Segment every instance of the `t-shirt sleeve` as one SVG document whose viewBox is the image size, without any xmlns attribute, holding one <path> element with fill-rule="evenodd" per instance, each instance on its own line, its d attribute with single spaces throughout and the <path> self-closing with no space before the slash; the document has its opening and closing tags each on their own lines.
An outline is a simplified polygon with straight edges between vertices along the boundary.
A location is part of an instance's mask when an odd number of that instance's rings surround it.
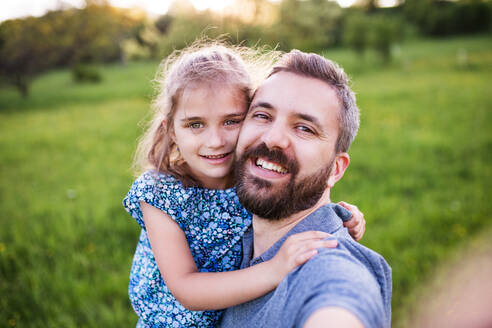
<svg viewBox="0 0 492 328">
<path fill-rule="evenodd" d="M 140 203 L 142 201 L 163 211 L 176 221 L 181 225 L 181 204 L 183 200 L 183 192 L 181 184 L 173 177 L 150 171 L 142 174 L 132 185 L 129 191 L 123 201 L 123 205 L 126 210 L 137 222 L 141 227 L 145 229 Z"/>
<path fill-rule="evenodd" d="M 318 310 L 327 307 L 338 307 L 347 310 L 358 318 L 366 328 L 372 328 L 387 327 L 387 315 L 385 311 L 380 287 L 376 279 L 364 266 L 342 249 L 321 251 L 311 262 L 303 266 L 299 272 L 304 278 L 297 281 L 309 282 L 310 286 L 304 284 L 295 287 L 311 291 L 298 314 L 295 327 L 303 327 L 309 317 Z"/>
</svg>

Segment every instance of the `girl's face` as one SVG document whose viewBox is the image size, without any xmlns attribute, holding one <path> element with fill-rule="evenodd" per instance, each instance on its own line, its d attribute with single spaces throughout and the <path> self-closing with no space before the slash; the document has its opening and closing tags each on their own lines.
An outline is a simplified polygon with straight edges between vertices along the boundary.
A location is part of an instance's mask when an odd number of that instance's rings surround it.
<svg viewBox="0 0 492 328">
<path fill-rule="evenodd" d="M 243 95 L 235 88 L 223 88 L 215 89 L 205 86 L 199 86 L 194 88 L 187 88 L 183 93 L 174 117 L 173 127 L 174 131 L 173 138 L 178 147 L 182 157 L 187 164 L 192 174 L 205 188 L 216 189 L 222 189 L 233 185 L 233 174 L 234 154 L 242 121 L 247 111 L 247 106 Z"/>
</svg>

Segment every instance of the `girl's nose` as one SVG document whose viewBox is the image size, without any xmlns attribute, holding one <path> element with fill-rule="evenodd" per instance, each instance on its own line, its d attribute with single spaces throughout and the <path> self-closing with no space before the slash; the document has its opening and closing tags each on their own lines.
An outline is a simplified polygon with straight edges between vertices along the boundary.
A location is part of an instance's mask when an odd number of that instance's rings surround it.
<svg viewBox="0 0 492 328">
<path fill-rule="evenodd" d="M 209 134 L 207 135 L 207 139 L 206 143 L 209 148 L 219 148 L 224 146 L 225 145 L 225 141 L 224 130 L 223 132 L 221 128 L 214 128 L 216 129 L 211 129 Z"/>
</svg>

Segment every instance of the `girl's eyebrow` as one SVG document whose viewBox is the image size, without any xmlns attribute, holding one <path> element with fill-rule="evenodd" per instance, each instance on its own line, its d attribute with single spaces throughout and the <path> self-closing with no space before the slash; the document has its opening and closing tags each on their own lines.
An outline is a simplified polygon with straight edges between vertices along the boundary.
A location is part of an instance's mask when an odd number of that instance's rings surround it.
<svg viewBox="0 0 492 328">
<path fill-rule="evenodd" d="M 186 117 L 182 119 L 181 118 L 181 122 L 197 121 L 202 120 L 203 120 L 203 118 L 198 116 L 195 116 L 191 117 Z M 224 118 L 239 117 L 243 116 L 247 113 L 243 112 L 240 112 L 236 113 L 231 113 L 224 116 Z"/>
<path fill-rule="evenodd" d="M 195 121 L 200 120 L 203 118 L 201 117 L 196 116 L 192 117 L 186 117 L 180 120 L 183 122 Z"/>
</svg>

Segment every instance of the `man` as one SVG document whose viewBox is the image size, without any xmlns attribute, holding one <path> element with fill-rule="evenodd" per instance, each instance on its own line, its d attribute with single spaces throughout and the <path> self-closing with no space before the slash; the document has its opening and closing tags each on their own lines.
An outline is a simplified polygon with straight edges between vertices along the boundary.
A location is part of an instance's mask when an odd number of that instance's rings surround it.
<svg viewBox="0 0 492 328">
<path fill-rule="evenodd" d="M 337 249 L 320 249 L 315 257 L 288 275 L 274 291 L 253 301 L 226 310 L 220 327 L 390 327 L 391 269 L 380 255 L 353 241 L 343 226 L 342 218 L 346 219 L 347 213 L 340 207 L 330 203 L 330 190 L 343 175 L 349 164 L 348 149 L 356 134 L 359 123 L 359 113 L 345 73 L 335 64 L 315 54 L 308 54 L 294 50 L 284 56 L 255 94 L 242 128 L 237 147 L 237 193 L 244 206 L 253 213 L 253 225 L 244 235 L 242 268 L 254 265 L 272 258 L 289 235 L 309 230 L 321 230 L 332 234 L 338 241 Z"/>
</svg>

